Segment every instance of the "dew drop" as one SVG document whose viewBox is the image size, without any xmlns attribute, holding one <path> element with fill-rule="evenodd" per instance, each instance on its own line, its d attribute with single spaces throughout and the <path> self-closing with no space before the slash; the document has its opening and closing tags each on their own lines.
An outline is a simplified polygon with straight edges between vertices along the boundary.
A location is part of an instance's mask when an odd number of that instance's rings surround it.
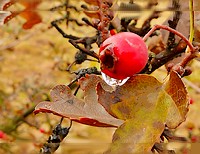
<svg viewBox="0 0 200 154">
<path fill-rule="evenodd" d="M 122 80 L 115 79 L 110 77 L 105 74 L 106 73 L 101 72 L 103 80 L 109 85 L 112 86 L 118 86 L 116 85 L 121 86 L 124 84 L 125 84 L 125 82 L 131 77 L 128 77 Z"/>
</svg>

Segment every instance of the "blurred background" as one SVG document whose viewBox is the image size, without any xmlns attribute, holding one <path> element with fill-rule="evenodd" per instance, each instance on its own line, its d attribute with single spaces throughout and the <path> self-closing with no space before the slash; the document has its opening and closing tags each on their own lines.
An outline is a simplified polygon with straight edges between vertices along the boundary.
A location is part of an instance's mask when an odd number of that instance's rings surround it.
<svg viewBox="0 0 200 154">
<path fill-rule="evenodd" d="M 5 154 L 19 153 L 28 154 L 34 154 L 38 153 L 41 147 L 46 141 L 51 133 L 52 129 L 59 123 L 60 117 L 51 114 L 43 113 L 36 115 L 33 114 L 35 106 L 40 102 L 49 99 L 49 93 L 52 88 L 59 84 L 69 84 L 76 76 L 64 70 L 74 61 L 74 57 L 77 50 L 51 26 L 50 22 L 57 19 L 61 18 L 66 15 L 66 10 L 60 9 L 53 11 L 48 10 L 67 2 L 64 0 L 57 0 L 53 1 L 47 0 L 42 0 L 37 8 L 37 12 L 43 21 L 28 29 L 24 29 L 23 25 L 27 20 L 21 16 L 17 16 L 5 24 L 1 25 L 0 30 L 0 153 Z M 69 134 L 61 144 L 60 148 L 54 153 L 59 154 L 66 153 L 73 154 L 99 154 L 106 150 L 111 141 L 114 128 L 100 128 L 79 124 L 74 122 Z M 187 153 L 191 146 L 191 142 L 200 142 L 200 78 L 200 64 L 198 60 L 194 60 L 189 64 L 193 71 L 191 75 L 183 79 L 188 90 L 191 100 L 190 109 L 186 121 L 174 131 L 176 135 L 189 138 L 190 143 L 171 143 L 166 145 L 171 149 L 175 149 L 179 153 Z M 72 20 L 72 22 L 63 21 L 60 25 L 66 33 L 81 37 L 88 36 L 92 36 L 97 32 L 94 28 L 87 26 L 81 19 L 86 16 L 81 7 L 82 4 L 87 4 L 82 0 L 70 0 L 69 4 L 76 7 L 77 11 L 73 9 L 69 9 L 71 19 L 75 19 L 82 24 L 81 26 Z M 139 0 L 133 2 L 139 5 L 140 11 L 134 11 L 126 5 L 120 3 L 128 3 L 128 0 L 118 0 L 113 8 L 116 18 L 138 18 L 138 26 L 139 28 L 153 10 L 145 9 L 146 4 L 150 1 Z M 168 19 L 172 17 L 174 11 L 169 10 L 167 6 L 171 6 L 171 1 L 163 0 L 162 3 L 158 1 L 157 10 L 163 11 L 158 18 L 152 20 L 151 25 L 166 23 Z M 178 30 L 188 37 L 189 19 L 188 0 L 180 1 L 182 10 L 185 15 L 181 17 L 183 28 L 180 24 Z M 95 66 L 99 69 L 99 63 L 90 61 L 86 61 L 80 65 L 73 65 L 71 69 L 73 71 L 79 70 L 83 68 Z M 152 74 L 163 82 L 167 74 L 165 67 L 161 67 Z M 26 5 L 15 3 L 7 9 L 0 11 L 0 14 L 10 11 L 22 10 Z M 197 17 L 200 16 L 198 0 L 195 3 L 196 15 L 196 33 L 200 30 L 199 22 Z M 62 126 L 69 126 L 69 119 L 65 119 Z M 94 52 L 98 52 L 98 46 L 93 46 Z M 77 97 L 83 97 L 80 92 Z M 152 0 L 152 3 L 157 2 Z"/>
</svg>

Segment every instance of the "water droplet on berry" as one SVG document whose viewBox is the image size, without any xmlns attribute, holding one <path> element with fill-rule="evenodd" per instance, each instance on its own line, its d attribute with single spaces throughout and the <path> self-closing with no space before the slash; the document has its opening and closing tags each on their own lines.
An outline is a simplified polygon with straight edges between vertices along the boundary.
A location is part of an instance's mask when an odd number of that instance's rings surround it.
<svg viewBox="0 0 200 154">
<path fill-rule="evenodd" d="M 101 72 L 103 80 L 109 85 L 112 86 L 118 86 L 116 85 L 120 86 L 124 84 L 125 84 L 125 82 L 131 77 L 128 77 L 122 80 L 115 79 L 108 76 L 102 72 Z"/>
</svg>

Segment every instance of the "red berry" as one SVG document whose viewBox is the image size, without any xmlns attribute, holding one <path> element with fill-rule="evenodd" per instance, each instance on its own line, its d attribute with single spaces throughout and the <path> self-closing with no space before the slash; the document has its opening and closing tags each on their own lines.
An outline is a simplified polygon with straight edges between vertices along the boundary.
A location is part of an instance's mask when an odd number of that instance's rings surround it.
<svg viewBox="0 0 200 154">
<path fill-rule="evenodd" d="M 102 44 L 100 48 L 99 55 L 101 66 L 101 71 L 110 77 L 113 78 L 121 80 L 134 75 L 134 74 L 138 73 L 144 68 L 147 63 L 148 59 L 148 50 L 145 43 L 141 37 L 136 34 L 129 32 L 123 32 L 114 35 L 105 40 Z"/>
<path fill-rule="evenodd" d="M 191 138 L 191 142 L 193 142 L 193 143 L 198 141 L 198 137 L 196 136 L 192 136 Z"/>
<path fill-rule="evenodd" d="M 3 131 L 0 130 L 0 139 L 5 139 L 6 135 Z"/>
<path fill-rule="evenodd" d="M 193 104 L 194 102 L 193 98 L 190 98 L 189 102 L 190 100 L 190 104 Z"/>
<path fill-rule="evenodd" d="M 46 133 L 46 131 L 42 128 L 39 129 L 41 133 Z"/>
<path fill-rule="evenodd" d="M 111 36 L 112 35 L 118 34 L 117 33 L 115 29 L 111 29 L 110 32 Z"/>
<path fill-rule="evenodd" d="M 189 121 L 186 125 L 186 128 L 190 131 L 192 131 L 195 127 L 194 123 L 190 122 Z"/>
</svg>

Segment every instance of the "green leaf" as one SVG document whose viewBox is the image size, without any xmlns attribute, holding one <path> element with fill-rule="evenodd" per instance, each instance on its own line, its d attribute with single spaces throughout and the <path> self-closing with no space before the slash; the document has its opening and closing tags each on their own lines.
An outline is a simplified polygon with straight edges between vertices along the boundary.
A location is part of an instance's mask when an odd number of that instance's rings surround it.
<svg viewBox="0 0 200 154">
<path fill-rule="evenodd" d="M 100 82 L 97 86 L 97 92 L 100 105 L 101 103 L 107 111 L 108 112 L 115 117 L 119 118 L 124 120 L 134 118 L 136 114 L 142 111 L 149 112 L 154 109 L 156 102 L 157 99 L 162 88 L 162 83 L 160 83 L 157 79 L 152 76 L 146 75 L 141 75 L 143 74 L 134 76 L 127 81 L 124 85 L 116 87 L 116 90 L 112 92 L 108 92 L 103 89 L 100 84 Z"/>
<path fill-rule="evenodd" d="M 113 142 L 110 148 L 107 152 L 108 153 L 127 153 L 125 154 L 134 153 L 145 153 L 150 151 L 154 144 L 160 140 L 160 136 L 162 133 L 165 127 L 165 123 L 168 111 L 169 106 L 172 100 L 166 92 L 162 90 L 160 93 L 156 103 L 155 108 L 151 112 L 141 111 L 140 114 L 136 114 L 135 118 L 126 120 L 126 122 L 118 128 L 113 136 Z"/>
<path fill-rule="evenodd" d="M 125 120 L 125 123 L 118 128 L 115 133 L 113 137 L 113 141 L 111 146 L 107 153 L 126 153 L 145 152 L 149 152 L 157 140 L 159 143 L 159 139 L 164 129 L 170 106 L 174 103 L 172 99 L 163 88 L 163 84 L 158 81 L 157 79 L 152 76 L 146 75 L 136 75 L 129 79 L 123 86 L 117 87 L 115 91 L 111 92 L 105 91 L 99 83 L 97 86 L 97 91 L 99 103 L 103 105 L 108 112 L 115 117 L 121 119 Z"/>
</svg>

